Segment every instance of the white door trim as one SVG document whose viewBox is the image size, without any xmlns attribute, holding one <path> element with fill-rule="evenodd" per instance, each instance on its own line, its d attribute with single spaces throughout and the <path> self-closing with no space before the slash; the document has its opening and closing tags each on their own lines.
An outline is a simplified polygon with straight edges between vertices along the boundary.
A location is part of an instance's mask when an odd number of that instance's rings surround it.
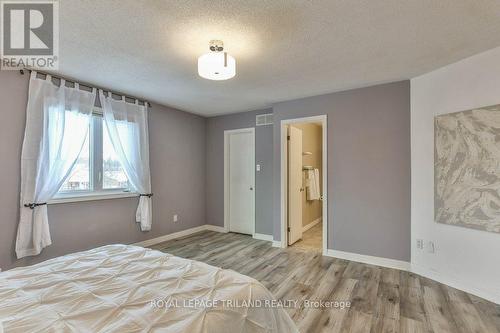
<svg viewBox="0 0 500 333">
<path fill-rule="evenodd" d="M 252 149 L 254 153 L 252 167 L 255 173 L 255 127 L 246 128 L 231 130 L 225 130 L 224 133 L 224 231 L 229 232 L 229 194 L 229 137 L 231 134 L 242 133 L 251 133 L 254 139 L 252 143 Z M 255 217 L 254 219 L 252 236 L 255 235 Z M 254 197 L 256 192 L 255 184 L 254 185 Z M 255 176 L 253 181 L 255 182 Z"/>
<path fill-rule="evenodd" d="M 322 126 L 322 193 L 323 197 L 322 208 L 323 230 L 322 235 L 322 249 L 323 255 L 327 255 L 328 233 L 328 199 L 327 195 L 328 191 L 327 180 L 328 171 L 327 164 L 328 157 L 327 152 L 327 115 L 321 115 L 319 116 L 315 116 L 281 120 L 280 127 L 280 143 L 281 177 L 280 181 L 281 185 L 280 201 L 281 213 L 281 247 L 286 248 L 288 243 L 287 238 L 288 237 L 287 230 L 287 160 L 287 135 L 286 126 L 295 123 L 302 123 L 321 122 Z"/>
<path fill-rule="evenodd" d="M 288 216 L 287 221 L 287 245 L 289 246 L 302 239 L 303 237 L 302 229 L 303 225 L 303 202 L 304 179 L 303 164 L 303 131 L 298 128 L 289 126 L 287 129 L 288 136 L 287 141 L 287 147 L 288 151 L 287 156 L 287 185 L 288 189 L 286 194 L 287 196 L 287 212 Z"/>
</svg>

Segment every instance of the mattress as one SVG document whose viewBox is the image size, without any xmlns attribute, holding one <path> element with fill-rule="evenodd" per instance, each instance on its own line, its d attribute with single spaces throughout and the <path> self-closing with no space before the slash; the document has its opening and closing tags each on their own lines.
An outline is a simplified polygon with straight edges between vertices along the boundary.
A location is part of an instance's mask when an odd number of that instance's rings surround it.
<svg viewBox="0 0 500 333">
<path fill-rule="evenodd" d="M 292 320 L 268 290 L 256 280 L 238 273 L 153 250 L 129 245 L 109 245 L 52 259 L 32 266 L 17 268 L 0 273 L 0 332 L 71 332 L 184 332 L 188 333 L 261 332 L 298 332 Z"/>
</svg>

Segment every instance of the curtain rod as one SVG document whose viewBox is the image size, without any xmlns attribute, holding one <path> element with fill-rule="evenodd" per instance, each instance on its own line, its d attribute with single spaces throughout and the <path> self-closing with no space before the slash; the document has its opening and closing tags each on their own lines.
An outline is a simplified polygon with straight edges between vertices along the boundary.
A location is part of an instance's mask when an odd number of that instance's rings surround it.
<svg viewBox="0 0 500 333">
<path fill-rule="evenodd" d="M 56 78 L 65 80 L 74 83 L 78 83 L 78 84 L 89 88 L 93 88 L 102 90 L 105 92 L 116 95 L 117 96 L 122 96 L 126 98 L 136 100 L 144 103 L 144 105 L 151 107 L 151 103 L 147 101 L 131 96 L 121 93 L 117 92 L 107 89 L 96 86 L 88 83 L 79 81 L 69 78 L 60 75 L 28 68 L 24 68 L 19 70 L 21 75 L 25 75 L 25 71 L 31 72 L 34 71 L 45 75 L 49 75 Z"/>
</svg>

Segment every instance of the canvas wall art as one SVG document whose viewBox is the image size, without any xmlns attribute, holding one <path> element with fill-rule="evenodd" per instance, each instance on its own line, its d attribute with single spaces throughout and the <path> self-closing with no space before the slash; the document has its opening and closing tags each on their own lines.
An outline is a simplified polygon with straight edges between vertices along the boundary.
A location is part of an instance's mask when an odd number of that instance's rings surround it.
<svg viewBox="0 0 500 333">
<path fill-rule="evenodd" d="M 434 160 L 435 222 L 500 233 L 500 105 L 476 109 L 437 116 L 434 121 L 435 141 Z"/>
</svg>

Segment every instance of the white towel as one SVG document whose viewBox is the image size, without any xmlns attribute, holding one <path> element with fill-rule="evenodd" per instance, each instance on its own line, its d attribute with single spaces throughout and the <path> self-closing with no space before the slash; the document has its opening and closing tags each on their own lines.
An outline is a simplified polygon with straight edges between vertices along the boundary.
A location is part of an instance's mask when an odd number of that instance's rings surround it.
<svg viewBox="0 0 500 333">
<path fill-rule="evenodd" d="M 320 200 L 320 194 L 319 175 L 319 171 L 316 167 L 316 169 L 310 170 L 307 171 L 307 200 L 311 201 L 314 200 Z"/>
</svg>

